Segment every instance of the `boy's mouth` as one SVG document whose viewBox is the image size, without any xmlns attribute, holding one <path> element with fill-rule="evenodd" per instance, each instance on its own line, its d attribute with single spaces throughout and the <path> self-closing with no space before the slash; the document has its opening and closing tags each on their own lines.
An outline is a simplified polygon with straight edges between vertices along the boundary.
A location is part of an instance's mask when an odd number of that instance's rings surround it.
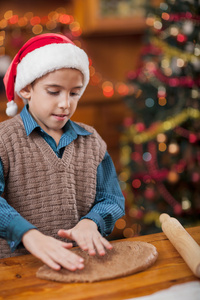
<svg viewBox="0 0 200 300">
<path fill-rule="evenodd" d="M 59 117 L 63 117 L 67 116 L 67 114 L 52 114 Z"/>
<path fill-rule="evenodd" d="M 52 114 L 56 119 L 63 120 L 70 115 L 68 114 Z"/>
</svg>

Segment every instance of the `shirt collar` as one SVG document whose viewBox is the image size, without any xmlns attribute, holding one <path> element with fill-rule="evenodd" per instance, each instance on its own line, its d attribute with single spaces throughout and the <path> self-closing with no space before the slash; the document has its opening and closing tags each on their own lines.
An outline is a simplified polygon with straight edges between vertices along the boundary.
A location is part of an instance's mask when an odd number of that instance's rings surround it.
<svg viewBox="0 0 200 300">
<path fill-rule="evenodd" d="M 77 135 L 86 136 L 92 134 L 92 133 L 88 131 L 76 123 L 70 120 L 66 123 L 66 124 L 64 128 L 65 133 L 67 131 L 69 130 L 67 129 L 73 129 L 76 133 Z"/>
<path fill-rule="evenodd" d="M 41 127 L 37 124 L 37 123 L 33 118 L 29 112 L 28 109 L 28 105 L 26 105 L 21 112 L 20 115 L 24 124 L 25 130 L 28 137 L 34 129 L 39 128 Z"/>
<path fill-rule="evenodd" d="M 26 105 L 21 112 L 20 115 L 24 124 L 25 130 L 28 137 L 36 128 L 38 128 L 43 131 L 42 129 L 34 119 L 31 115 L 28 110 L 28 105 Z M 64 134 L 71 130 L 75 132 L 77 135 L 86 136 L 92 134 L 92 133 L 88 131 L 76 123 L 70 120 L 65 124 L 64 129 Z"/>
</svg>

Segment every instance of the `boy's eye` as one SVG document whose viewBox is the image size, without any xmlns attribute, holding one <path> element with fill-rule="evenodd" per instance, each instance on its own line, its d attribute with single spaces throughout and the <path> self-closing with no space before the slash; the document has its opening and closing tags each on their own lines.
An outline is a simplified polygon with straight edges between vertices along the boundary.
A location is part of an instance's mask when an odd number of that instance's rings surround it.
<svg viewBox="0 0 200 300">
<path fill-rule="evenodd" d="M 71 92 L 71 94 L 70 92 L 71 96 L 79 96 L 79 93 L 77 92 Z"/>
<path fill-rule="evenodd" d="M 59 91 L 53 91 L 47 90 L 47 93 L 51 95 L 58 95 L 59 93 Z"/>
</svg>

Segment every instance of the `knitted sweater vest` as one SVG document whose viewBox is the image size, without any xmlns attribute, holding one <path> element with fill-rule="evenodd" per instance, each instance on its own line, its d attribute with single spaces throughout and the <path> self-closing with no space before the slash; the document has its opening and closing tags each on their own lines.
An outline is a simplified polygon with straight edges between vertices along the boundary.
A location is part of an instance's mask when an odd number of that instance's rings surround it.
<svg viewBox="0 0 200 300">
<path fill-rule="evenodd" d="M 94 203 L 96 191 L 96 185 L 97 167 L 104 157 L 106 150 L 106 144 L 92 127 L 83 124 L 79 124 L 93 134 L 86 136 L 80 136 L 66 147 L 64 152 L 62 158 L 58 158 L 54 152 L 48 144 L 38 133 L 34 131 L 27 137 L 22 119 L 18 115 L 11 119 L 0 123 L 0 156 L 3 163 L 5 183 L 6 185 L 3 196 L 11 206 L 23 216 L 27 220 L 38 228 L 43 234 L 59 238 L 57 233 L 60 228 L 67 229 L 71 228 L 77 224 L 81 217 L 88 213 Z M 25 253 L 23 249 L 19 249 L 11 254 L 10 249 L 6 241 L 0 238 L 0 258 L 19 255 Z"/>
</svg>

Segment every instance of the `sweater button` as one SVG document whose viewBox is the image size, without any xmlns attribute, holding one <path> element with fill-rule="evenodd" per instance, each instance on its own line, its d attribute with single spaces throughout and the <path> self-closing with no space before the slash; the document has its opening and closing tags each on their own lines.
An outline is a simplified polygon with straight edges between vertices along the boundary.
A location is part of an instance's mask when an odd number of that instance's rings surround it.
<svg viewBox="0 0 200 300">
<path fill-rule="evenodd" d="M 10 246 L 11 246 L 12 249 L 15 245 L 15 243 L 16 242 L 12 241 Z"/>
</svg>

